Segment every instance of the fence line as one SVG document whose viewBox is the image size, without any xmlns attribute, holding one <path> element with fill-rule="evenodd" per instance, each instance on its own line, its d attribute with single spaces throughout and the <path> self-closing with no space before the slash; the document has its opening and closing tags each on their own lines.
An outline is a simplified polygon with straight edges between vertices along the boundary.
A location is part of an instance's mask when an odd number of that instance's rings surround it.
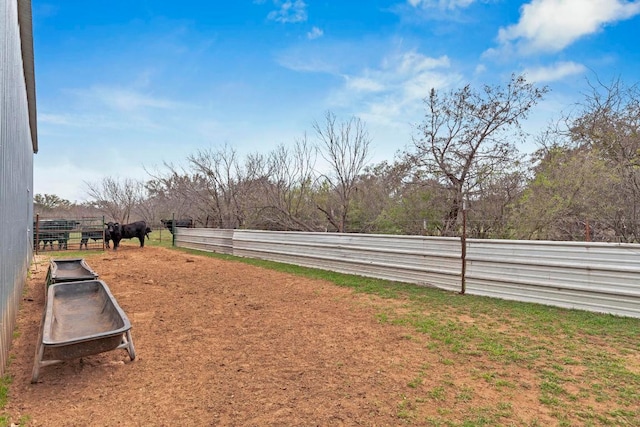
<svg viewBox="0 0 640 427">
<path fill-rule="evenodd" d="M 466 293 L 477 295 L 640 318 L 640 244 L 534 241 L 467 239 L 466 270 Z M 461 291 L 461 241 L 456 238 L 411 236 L 325 233 L 285 232 L 178 228 L 176 238 L 176 246 L 274 261 L 352 274 L 411 283 L 453 291 Z"/>
</svg>

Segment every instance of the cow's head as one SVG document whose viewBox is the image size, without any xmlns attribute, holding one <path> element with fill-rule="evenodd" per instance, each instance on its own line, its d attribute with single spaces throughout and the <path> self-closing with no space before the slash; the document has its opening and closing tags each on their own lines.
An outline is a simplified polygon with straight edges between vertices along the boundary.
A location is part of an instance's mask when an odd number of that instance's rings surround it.
<svg viewBox="0 0 640 427">
<path fill-rule="evenodd" d="M 106 233 L 107 231 L 110 235 L 114 235 L 117 234 L 120 230 L 120 224 L 117 222 L 108 222 L 106 225 Z"/>
</svg>

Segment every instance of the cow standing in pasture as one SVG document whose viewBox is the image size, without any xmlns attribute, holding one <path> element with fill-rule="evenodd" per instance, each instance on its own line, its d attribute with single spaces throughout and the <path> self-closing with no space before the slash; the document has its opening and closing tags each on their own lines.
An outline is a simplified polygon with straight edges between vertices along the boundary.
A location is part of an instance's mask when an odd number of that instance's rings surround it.
<svg viewBox="0 0 640 427">
<path fill-rule="evenodd" d="M 151 230 L 147 225 L 145 221 L 138 221 L 136 222 L 122 225 L 118 223 L 109 222 L 107 225 L 107 231 L 109 232 L 110 238 L 113 242 L 113 249 L 117 250 L 121 240 L 124 238 L 129 239 L 136 237 L 140 240 L 140 247 L 144 247 L 144 241 L 146 236 L 147 238 Z"/>
<path fill-rule="evenodd" d="M 162 224 L 173 234 L 174 228 L 182 227 L 187 228 L 192 228 L 194 227 L 193 220 L 191 219 L 176 219 L 178 220 L 173 219 L 169 220 L 161 219 Z"/>
<path fill-rule="evenodd" d="M 108 229 L 101 230 L 91 229 L 85 229 L 81 231 L 81 235 L 80 248 L 81 250 L 84 244 L 85 249 L 88 249 L 88 242 L 91 238 L 95 242 L 104 238 L 106 247 L 109 248 L 110 234 Z"/>
</svg>

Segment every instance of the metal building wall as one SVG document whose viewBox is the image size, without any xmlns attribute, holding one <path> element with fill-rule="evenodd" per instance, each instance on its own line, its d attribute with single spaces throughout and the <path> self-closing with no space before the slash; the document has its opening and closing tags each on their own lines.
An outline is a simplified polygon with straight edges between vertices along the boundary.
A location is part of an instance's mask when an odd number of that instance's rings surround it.
<svg viewBox="0 0 640 427">
<path fill-rule="evenodd" d="M 466 293 L 470 294 L 634 317 L 640 318 L 640 245 L 634 244 L 493 240 L 467 239 Z M 176 241 L 178 246 L 287 263 L 345 273 L 425 285 L 456 292 L 461 290 L 461 242 L 458 238 L 324 233 L 276 232 L 248 230 L 224 230 L 179 228 Z"/>
<path fill-rule="evenodd" d="M 0 328 L 0 373 L 4 371 L 23 289 L 32 255 L 31 233 L 33 212 L 33 153 L 37 148 L 31 126 L 34 125 L 34 110 L 30 109 L 27 97 L 27 87 L 23 55 L 32 53 L 32 46 L 23 47 L 22 37 L 31 32 L 30 11 L 30 1 L 0 0 L 0 237 L 0 304 L 2 318 Z M 28 17 L 20 16 L 28 6 Z"/>
</svg>

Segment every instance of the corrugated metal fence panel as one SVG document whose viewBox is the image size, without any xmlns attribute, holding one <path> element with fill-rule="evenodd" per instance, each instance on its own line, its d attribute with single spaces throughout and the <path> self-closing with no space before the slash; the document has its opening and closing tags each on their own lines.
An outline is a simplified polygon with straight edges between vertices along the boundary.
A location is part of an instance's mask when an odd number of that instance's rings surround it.
<svg viewBox="0 0 640 427">
<path fill-rule="evenodd" d="M 0 373 L 4 372 L 18 309 L 32 253 L 31 237 L 33 196 L 33 150 L 29 120 L 29 113 L 22 62 L 20 31 L 18 23 L 18 2 L 14 0 L 4 1 L 0 2 L 0 237 L 0 307 L 2 314 L 0 329 Z"/>
<path fill-rule="evenodd" d="M 640 318 L 640 245 L 634 244 L 492 240 L 467 239 L 466 293 L 470 294 L 620 315 Z M 460 260 L 461 248 L 459 239 L 411 236 L 284 232 L 236 230 L 184 229 L 185 236 L 177 241 L 179 246 L 198 248 L 224 247 L 232 255 L 263 259 L 359 275 L 432 286 L 451 291 L 460 291 L 461 264 Z"/>
<path fill-rule="evenodd" d="M 438 287 L 450 290 L 458 290 L 460 279 L 460 243 L 458 239 L 452 239 L 429 237 L 327 233 L 276 232 L 249 230 L 236 230 L 233 237 L 233 254 L 239 256 L 257 258 L 346 273 Z"/>
<path fill-rule="evenodd" d="M 176 246 L 210 252 L 229 254 L 233 254 L 233 238 L 234 230 L 213 229 L 201 228 L 176 228 Z"/>
<path fill-rule="evenodd" d="M 468 240 L 466 286 L 469 294 L 532 302 L 556 306 L 635 317 L 640 317 L 640 244 L 620 244 L 536 241 L 478 240 Z"/>
</svg>

